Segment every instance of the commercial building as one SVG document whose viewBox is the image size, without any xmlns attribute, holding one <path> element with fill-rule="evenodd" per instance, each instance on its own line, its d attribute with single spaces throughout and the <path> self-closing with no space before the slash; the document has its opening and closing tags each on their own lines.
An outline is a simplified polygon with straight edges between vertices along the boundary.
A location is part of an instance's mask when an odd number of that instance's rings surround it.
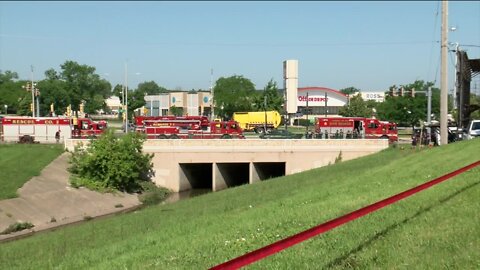
<svg viewBox="0 0 480 270">
<path fill-rule="evenodd" d="M 193 116 L 205 115 L 206 116 L 210 115 L 211 109 L 211 94 L 209 91 L 185 92 L 177 91 L 179 92 L 172 92 L 156 95 L 149 95 L 145 96 L 146 105 L 143 107 L 147 110 L 143 114 L 150 116 L 162 116 L 172 114 L 172 109 L 177 107 L 183 116 L 187 114 Z"/>
</svg>

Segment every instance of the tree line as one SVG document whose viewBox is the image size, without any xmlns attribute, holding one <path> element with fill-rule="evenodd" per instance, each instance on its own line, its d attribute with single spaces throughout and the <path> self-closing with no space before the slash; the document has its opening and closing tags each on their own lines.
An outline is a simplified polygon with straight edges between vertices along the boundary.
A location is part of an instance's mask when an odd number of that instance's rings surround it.
<svg viewBox="0 0 480 270">
<path fill-rule="evenodd" d="M 71 105 L 72 111 L 79 111 L 80 104 L 84 104 L 84 113 L 94 114 L 100 110 L 110 112 L 104 101 L 113 95 L 118 96 L 123 104 L 123 97 L 124 85 L 114 85 L 97 75 L 95 67 L 80 64 L 73 61 L 67 61 L 61 65 L 59 72 L 52 68 L 44 72 L 45 78 L 37 82 L 35 88 L 39 89 L 39 105 L 40 116 L 46 116 L 50 115 L 52 103 L 55 115 L 61 115 L 65 113 L 67 106 Z M 365 101 L 358 93 L 363 90 L 353 87 L 344 88 L 339 91 L 349 96 L 349 103 L 338 111 L 341 116 L 376 117 L 382 120 L 391 121 L 404 125 L 413 126 L 422 120 L 426 120 L 427 100 L 426 93 L 421 93 L 430 87 L 432 91 L 432 114 L 439 115 L 440 107 L 440 89 L 433 87 L 434 83 L 418 80 L 412 83 L 400 86 L 407 90 L 414 89 L 418 92 L 414 97 L 406 95 L 402 96 L 394 96 L 388 95 L 391 89 L 398 86 L 392 85 L 386 92 L 385 102 Z M 257 90 L 251 80 L 240 75 L 234 75 L 229 77 L 220 77 L 215 83 L 213 90 L 216 116 L 226 119 L 232 118 L 234 112 L 245 111 L 253 111 L 276 110 L 284 115 L 283 102 L 283 94 L 278 88 L 277 84 L 272 78 L 262 90 Z M 11 71 L 0 71 L 0 111 L 5 114 L 31 115 L 30 106 L 32 99 L 32 94 L 23 87 L 30 81 L 18 79 L 18 73 Z M 152 81 L 140 83 L 135 89 L 128 89 L 128 104 L 129 116 L 133 116 L 133 111 L 145 105 L 144 95 L 156 95 L 170 92 L 165 88 Z M 480 97 L 472 94 L 472 103 L 479 103 Z M 450 96 L 449 101 L 449 112 L 452 112 L 453 103 Z M 178 114 L 184 113 L 178 108 L 170 108 Z M 476 112 L 472 117 L 479 117 L 480 112 Z"/>
</svg>

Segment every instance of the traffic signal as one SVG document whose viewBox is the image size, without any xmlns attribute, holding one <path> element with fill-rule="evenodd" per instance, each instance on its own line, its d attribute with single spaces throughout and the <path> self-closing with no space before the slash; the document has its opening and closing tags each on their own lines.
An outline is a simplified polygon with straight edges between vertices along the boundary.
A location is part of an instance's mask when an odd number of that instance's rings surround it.
<svg viewBox="0 0 480 270">
<path fill-rule="evenodd" d="M 71 116 L 71 105 L 67 106 L 67 114 L 66 112 L 67 116 Z"/>
<path fill-rule="evenodd" d="M 147 115 L 149 110 L 145 107 L 143 109 L 143 114 L 146 116 Z"/>
<path fill-rule="evenodd" d="M 50 112 L 52 112 L 53 114 L 54 110 L 54 105 L 55 104 L 51 103 L 50 108 Z"/>
<path fill-rule="evenodd" d="M 33 112 L 34 111 L 33 104 L 34 103 L 30 103 L 30 111 Z"/>
<path fill-rule="evenodd" d="M 122 114 L 122 118 L 125 122 L 126 118 L 126 114 L 124 111 Z"/>
</svg>

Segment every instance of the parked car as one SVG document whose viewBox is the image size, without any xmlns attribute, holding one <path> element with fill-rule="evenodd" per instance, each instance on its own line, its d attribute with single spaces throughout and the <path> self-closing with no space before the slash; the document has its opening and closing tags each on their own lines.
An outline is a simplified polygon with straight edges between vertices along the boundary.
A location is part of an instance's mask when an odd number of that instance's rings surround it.
<svg viewBox="0 0 480 270">
<path fill-rule="evenodd" d="M 480 137 L 480 120 L 471 120 L 466 130 L 465 138 L 468 139 L 472 139 L 478 137 Z"/>
<path fill-rule="evenodd" d="M 293 133 L 287 130 L 283 129 L 275 129 L 277 130 L 272 130 L 271 132 L 264 134 L 266 133 L 262 133 L 259 137 L 263 139 L 301 139 L 303 136 L 303 134 L 301 134 Z"/>
</svg>

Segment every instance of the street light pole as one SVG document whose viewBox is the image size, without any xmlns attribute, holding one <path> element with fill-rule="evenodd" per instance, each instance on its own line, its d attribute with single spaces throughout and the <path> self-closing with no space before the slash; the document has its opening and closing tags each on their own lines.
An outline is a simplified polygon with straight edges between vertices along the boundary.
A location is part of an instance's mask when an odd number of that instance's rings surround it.
<svg viewBox="0 0 480 270">
<path fill-rule="evenodd" d="M 447 45 L 448 37 L 448 1 L 442 1 L 442 15 L 441 48 L 441 88 L 440 111 L 440 144 L 444 145 L 448 144 L 448 133 L 447 129 L 448 119 L 448 82 L 447 78 L 448 74 L 448 66 L 447 64 L 448 60 L 447 56 L 448 44 Z"/>
</svg>

